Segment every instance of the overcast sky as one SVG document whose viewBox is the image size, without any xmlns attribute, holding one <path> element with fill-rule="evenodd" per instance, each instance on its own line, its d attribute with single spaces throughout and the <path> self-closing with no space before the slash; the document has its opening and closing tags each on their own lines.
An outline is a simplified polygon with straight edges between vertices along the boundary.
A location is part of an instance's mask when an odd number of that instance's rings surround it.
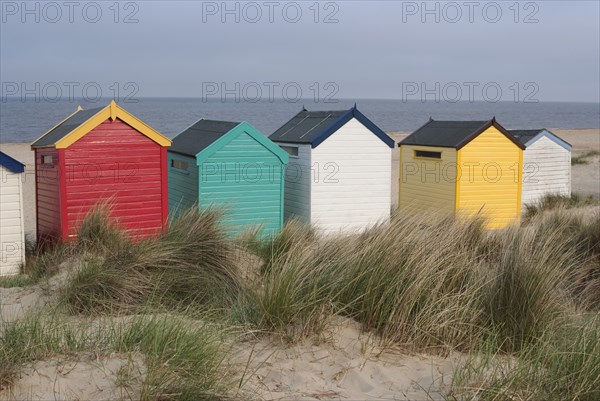
<svg viewBox="0 0 600 401">
<path fill-rule="evenodd" d="M 134 82 L 139 89 L 137 96 L 201 97 L 212 82 L 225 83 L 228 88 L 255 82 L 266 92 L 265 82 L 275 82 L 274 97 L 281 97 L 283 84 L 297 83 L 310 98 L 311 84 L 316 82 L 322 96 L 336 89 L 336 98 L 400 98 L 413 88 L 412 83 L 425 84 L 427 88 L 461 86 L 464 91 L 461 100 L 466 100 L 469 84 L 478 99 L 485 84 L 493 83 L 502 89 L 507 100 L 514 96 L 517 82 L 519 99 L 530 94 L 543 101 L 600 101 L 600 7 L 598 1 L 552 1 L 520 2 L 516 8 L 513 1 L 488 4 L 484 2 L 458 3 L 430 2 L 426 7 L 434 12 L 425 14 L 421 2 L 379 2 L 355 1 L 320 2 L 316 8 L 313 2 L 228 2 L 226 11 L 222 2 L 178 2 L 144 1 L 120 3 L 118 15 L 112 2 L 74 2 L 69 8 L 60 0 L 51 7 L 39 2 L 29 2 L 25 11 L 22 2 L 2 1 L 2 22 L 0 30 L 0 73 L 4 92 L 8 83 L 98 83 L 106 92 L 114 81 L 124 90 L 125 83 Z"/>
</svg>

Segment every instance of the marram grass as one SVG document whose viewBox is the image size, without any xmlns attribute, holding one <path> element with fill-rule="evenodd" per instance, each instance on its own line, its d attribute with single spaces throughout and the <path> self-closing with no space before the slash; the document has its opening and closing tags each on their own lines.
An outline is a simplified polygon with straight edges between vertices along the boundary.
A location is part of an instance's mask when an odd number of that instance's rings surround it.
<svg viewBox="0 0 600 401">
<path fill-rule="evenodd" d="M 557 400 L 561 399 L 596 400 L 598 384 L 597 314 L 599 310 L 600 214 L 586 209 L 569 208 L 557 204 L 531 216 L 522 227 L 514 226 L 501 230 L 487 231 L 483 219 L 455 216 L 395 214 L 391 220 L 360 234 L 321 237 L 313 228 L 294 221 L 284 227 L 280 234 L 269 238 L 247 237 L 243 239 L 230 239 L 221 227 L 219 211 L 190 210 L 171 223 L 166 232 L 152 239 L 132 241 L 118 227 L 110 225 L 101 208 L 85 221 L 75 249 L 64 247 L 49 256 L 41 270 L 56 272 L 63 254 L 79 263 L 61 290 L 59 297 L 71 313 L 84 314 L 164 313 L 211 314 L 206 319 L 294 341 L 320 334 L 335 314 L 354 318 L 365 329 L 378 333 L 383 342 L 413 351 L 445 354 L 454 350 L 475 356 L 469 372 L 458 372 L 453 392 L 489 399 Z M 166 394 L 178 388 L 178 400 L 198 396 L 197 388 L 207 389 L 203 396 L 212 394 L 214 386 L 199 386 L 182 369 L 180 377 L 170 376 L 166 368 L 148 381 L 147 394 Z M 240 277 L 240 262 L 233 255 L 240 243 L 263 260 L 262 268 L 257 268 L 255 280 L 244 282 Z M 137 340 L 120 344 L 126 352 L 149 344 L 140 333 Z M 161 342 L 175 353 L 166 338 L 148 337 L 156 347 Z M 201 353 L 192 351 L 191 369 L 198 369 Z M 495 367 L 482 361 L 501 361 Z M 57 344 L 50 335 L 47 347 Z M 184 345 L 189 336 L 180 334 Z M 584 310 L 589 318 L 578 318 Z M 147 332 L 158 326 L 144 326 Z M 160 327 L 167 332 L 173 328 Z"/>
</svg>

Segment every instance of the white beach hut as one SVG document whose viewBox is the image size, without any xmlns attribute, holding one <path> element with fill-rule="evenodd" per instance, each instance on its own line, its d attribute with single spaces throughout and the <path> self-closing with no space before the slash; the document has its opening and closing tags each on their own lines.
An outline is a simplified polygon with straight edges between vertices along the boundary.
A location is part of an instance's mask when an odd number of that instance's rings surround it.
<svg viewBox="0 0 600 401">
<path fill-rule="evenodd" d="M 359 231 L 389 218 L 391 206 L 391 166 L 394 141 L 359 111 L 355 106 L 349 110 L 337 111 L 311 111 L 303 110 L 272 134 L 270 138 L 290 154 L 285 178 L 284 219 L 295 218 L 314 225 L 324 233 Z"/>
<path fill-rule="evenodd" d="M 18 274 L 21 266 L 25 261 L 24 221 L 23 210 L 23 197 L 21 175 L 24 171 L 24 165 L 6 154 L 0 151 L 1 190 L 0 195 L 0 276 Z"/>
<path fill-rule="evenodd" d="M 513 130 L 509 131 L 515 138 L 525 146 L 523 162 L 522 204 L 535 204 L 546 195 L 551 194 L 570 196 L 571 192 L 571 145 L 547 129 L 538 129 L 534 130 Z"/>
</svg>

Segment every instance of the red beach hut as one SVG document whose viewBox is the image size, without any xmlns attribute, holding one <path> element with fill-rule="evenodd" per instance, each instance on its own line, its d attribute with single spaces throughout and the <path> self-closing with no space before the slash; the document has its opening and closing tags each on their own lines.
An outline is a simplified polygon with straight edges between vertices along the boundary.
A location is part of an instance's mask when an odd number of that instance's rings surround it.
<svg viewBox="0 0 600 401">
<path fill-rule="evenodd" d="M 31 147 L 35 153 L 36 185 L 37 235 L 41 243 L 48 241 L 67 240 L 76 236 L 79 224 L 90 209 L 100 202 L 110 201 L 111 216 L 135 237 L 145 237 L 159 232 L 165 225 L 168 213 L 167 148 L 171 145 L 171 141 L 112 101 L 109 105 L 103 108 L 84 110 L 80 108 L 33 143 Z"/>
</svg>

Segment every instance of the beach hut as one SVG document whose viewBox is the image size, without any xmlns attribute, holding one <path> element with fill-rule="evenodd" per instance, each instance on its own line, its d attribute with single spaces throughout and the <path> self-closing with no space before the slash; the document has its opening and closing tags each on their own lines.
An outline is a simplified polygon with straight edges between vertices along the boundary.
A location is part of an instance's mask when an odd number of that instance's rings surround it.
<svg viewBox="0 0 600 401">
<path fill-rule="evenodd" d="M 295 218 L 314 225 L 323 233 L 348 232 L 364 229 L 389 218 L 391 206 L 391 163 L 394 141 L 364 115 L 355 106 L 349 110 L 335 111 L 301 111 L 269 137 L 280 145 L 291 157 L 286 173 L 285 219 Z"/>
<path fill-rule="evenodd" d="M 509 132 L 525 147 L 523 161 L 522 205 L 538 203 L 545 196 L 551 194 L 570 196 L 571 192 L 571 145 L 545 128 L 534 130 L 510 130 Z"/>
<path fill-rule="evenodd" d="M 0 195 L 0 276 L 19 274 L 21 265 L 25 264 L 24 216 L 23 209 L 23 192 L 21 175 L 24 171 L 25 165 L 0 151 L 1 190 Z"/>
<path fill-rule="evenodd" d="M 101 202 L 110 202 L 111 216 L 134 236 L 141 237 L 157 234 L 164 226 L 168 212 L 166 150 L 171 141 L 112 101 L 107 107 L 85 110 L 79 109 L 34 142 L 31 146 L 35 153 L 37 229 L 39 242 L 65 240 L 76 236 L 79 224 L 90 209 Z"/>
<path fill-rule="evenodd" d="M 224 221 L 231 234 L 237 234 L 251 227 L 262 227 L 262 235 L 269 235 L 279 232 L 283 223 L 284 168 L 288 161 L 288 154 L 247 122 L 232 122 L 201 119 L 173 139 L 173 144 L 168 153 L 169 189 L 169 203 L 173 216 L 195 205 L 201 208 L 214 207 L 222 208 L 225 212 Z"/>
<path fill-rule="evenodd" d="M 524 146 L 494 119 L 487 121 L 435 121 L 431 119 L 424 125 L 400 142 L 399 210 L 433 210 L 448 214 L 458 212 L 467 215 L 480 214 L 488 218 L 488 228 L 501 228 L 520 219 L 521 201 L 522 163 Z"/>
</svg>

